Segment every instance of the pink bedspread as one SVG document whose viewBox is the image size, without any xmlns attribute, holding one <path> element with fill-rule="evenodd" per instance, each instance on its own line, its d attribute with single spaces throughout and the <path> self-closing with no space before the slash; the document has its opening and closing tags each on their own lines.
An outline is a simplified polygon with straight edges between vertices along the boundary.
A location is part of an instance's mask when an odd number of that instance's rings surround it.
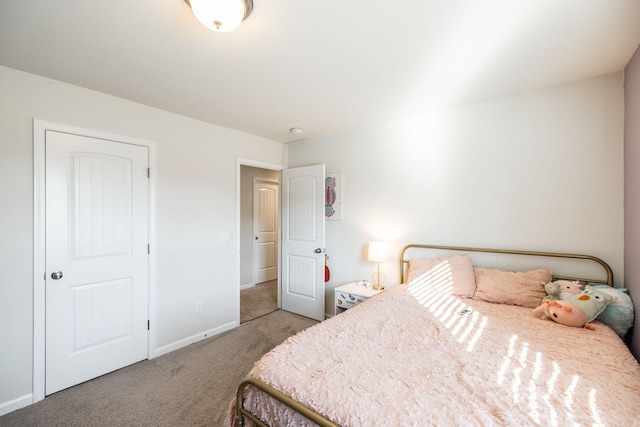
<svg viewBox="0 0 640 427">
<path fill-rule="evenodd" d="M 618 336 L 604 324 L 595 321 L 596 331 L 564 326 L 531 317 L 531 309 L 456 298 L 446 292 L 397 286 L 346 312 L 295 335 L 267 354 L 257 363 L 249 375 L 260 379 L 343 426 L 421 426 L 430 425 L 501 426 L 532 425 L 555 426 L 586 425 L 629 426 L 640 425 L 640 367 Z M 246 406 L 272 426 L 299 426 L 310 424 L 250 387 Z M 469 314 L 461 314 L 462 309 L 471 309 Z"/>
</svg>

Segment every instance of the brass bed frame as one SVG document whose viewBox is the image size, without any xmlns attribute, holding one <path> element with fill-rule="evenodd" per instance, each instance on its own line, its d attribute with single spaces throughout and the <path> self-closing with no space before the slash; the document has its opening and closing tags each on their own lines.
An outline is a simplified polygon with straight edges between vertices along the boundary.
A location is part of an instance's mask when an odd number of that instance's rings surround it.
<svg viewBox="0 0 640 427">
<path fill-rule="evenodd" d="M 267 384 L 255 378 L 247 378 L 238 387 L 236 399 L 236 426 L 240 427 L 244 426 L 244 417 L 248 418 L 260 427 L 270 427 L 264 422 L 243 407 L 244 397 L 244 390 L 248 384 L 257 388 L 268 395 L 277 400 L 321 427 L 341 427 L 304 405 Z"/>
<path fill-rule="evenodd" d="M 406 276 L 406 272 L 409 262 L 405 257 L 406 252 L 413 248 L 441 250 L 460 252 L 474 252 L 491 253 L 509 255 L 515 255 L 545 257 L 573 259 L 592 261 L 600 265 L 604 270 L 606 274 L 606 279 L 601 279 L 583 278 L 553 275 L 553 280 L 577 280 L 582 282 L 597 283 L 605 284 L 614 287 L 614 282 L 613 271 L 607 263 L 601 259 L 590 255 L 565 253 L 549 252 L 518 250 L 512 250 L 485 248 L 459 247 L 455 246 L 426 245 L 420 244 L 409 244 L 402 249 L 400 253 L 399 265 L 400 283 L 405 283 Z"/>
<path fill-rule="evenodd" d="M 592 255 L 551 252 L 482 248 L 415 244 L 409 244 L 402 248 L 399 259 L 399 269 L 400 283 L 405 283 L 410 258 L 405 257 L 410 249 L 426 249 L 459 252 L 476 252 L 509 255 L 573 259 L 591 261 L 600 265 L 606 274 L 606 279 L 598 278 L 585 278 L 553 275 L 553 280 L 578 280 L 584 282 L 605 284 L 614 287 L 613 271 L 609 265 L 601 259 Z M 247 378 L 238 386 L 236 397 L 236 410 L 235 421 L 236 427 L 244 427 L 245 416 L 260 427 L 270 427 L 244 407 L 244 391 L 247 386 L 255 387 L 321 427 L 340 427 L 335 423 L 299 402 L 260 380 L 253 378 Z"/>
</svg>

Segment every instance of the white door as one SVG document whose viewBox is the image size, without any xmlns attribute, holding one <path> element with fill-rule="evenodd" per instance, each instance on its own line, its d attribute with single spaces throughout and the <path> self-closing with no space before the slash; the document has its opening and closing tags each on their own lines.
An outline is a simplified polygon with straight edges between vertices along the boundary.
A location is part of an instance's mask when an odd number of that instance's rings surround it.
<svg viewBox="0 0 640 427">
<path fill-rule="evenodd" d="M 254 221 L 254 268 L 253 283 L 260 283 L 277 279 L 278 231 L 278 183 L 258 178 L 254 179 L 254 211 L 253 215 Z"/>
<path fill-rule="evenodd" d="M 325 239 L 324 214 L 324 183 L 325 165 L 314 165 L 305 167 L 283 170 L 282 177 L 282 247 L 282 309 L 288 311 L 318 320 L 324 320 L 325 309 L 324 258 Z"/>
<path fill-rule="evenodd" d="M 46 271 L 45 275 L 46 333 L 45 395 L 47 395 L 147 358 L 148 300 L 148 187 L 148 148 L 139 146 L 47 130 L 45 139 L 46 155 Z"/>
</svg>

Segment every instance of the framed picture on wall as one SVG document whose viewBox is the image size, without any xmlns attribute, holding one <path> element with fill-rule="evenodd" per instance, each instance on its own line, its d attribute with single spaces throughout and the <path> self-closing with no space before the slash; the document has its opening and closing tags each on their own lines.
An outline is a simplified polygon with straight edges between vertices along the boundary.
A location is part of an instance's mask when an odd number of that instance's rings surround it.
<svg viewBox="0 0 640 427">
<path fill-rule="evenodd" d="M 325 182 L 325 219 L 330 220 L 342 220 L 343 184 L 342 172 L 337 172 L 335 173 L 326 173 Z"/>
</svg>

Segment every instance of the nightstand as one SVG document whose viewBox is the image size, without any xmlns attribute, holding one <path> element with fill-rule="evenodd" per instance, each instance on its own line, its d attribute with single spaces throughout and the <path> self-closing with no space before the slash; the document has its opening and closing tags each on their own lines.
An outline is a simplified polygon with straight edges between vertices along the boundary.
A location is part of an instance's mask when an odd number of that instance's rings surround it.
<svg viewBox="0 0 640 427">
<path fill-rule="evenodd" d="M 357 281 L 339 286 L 334 289 L 335 293 L 335 315 L 339 314 L 376 295 L 384 291 L 385 290 L 374 290 L 358 284 Z"/>
</svg>

